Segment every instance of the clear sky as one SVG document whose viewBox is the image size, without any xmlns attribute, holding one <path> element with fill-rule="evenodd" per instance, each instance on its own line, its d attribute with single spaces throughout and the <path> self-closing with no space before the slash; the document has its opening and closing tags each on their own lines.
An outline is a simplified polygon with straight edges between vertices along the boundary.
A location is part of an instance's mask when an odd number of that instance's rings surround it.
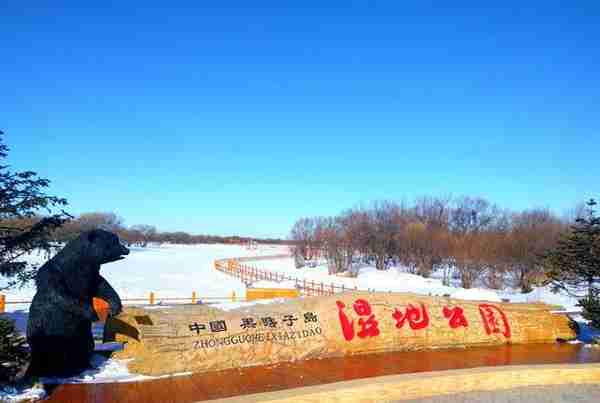
<svg viewBox="0 0 600 403">
<path fill-rule="evenodd" d="M 483 196 L 505 208 L 549 207 L 560 213 L 588 197 L 600 197 L 600 2 L 503 1 L 491 8 L 484 2 L 370 1 L 174 2 L 120 1 L 83 2 L 3 0 L 0 4 L 0 125 L 10 149 L 9 162 L 15 170 L 31 169 L 52 180 L 50 193 L 68 198 L 72 214 L 90 211 L 114 211 L 125 218 L 126 224 L 149 223 L 163 230 L 184 230 L 197 233 L 286 236 L 292 223 L 300 216 L 335 214 L 358 203 L 381 198 L 412 200 L 417 195 L 465 194 Z"/>
</svg>

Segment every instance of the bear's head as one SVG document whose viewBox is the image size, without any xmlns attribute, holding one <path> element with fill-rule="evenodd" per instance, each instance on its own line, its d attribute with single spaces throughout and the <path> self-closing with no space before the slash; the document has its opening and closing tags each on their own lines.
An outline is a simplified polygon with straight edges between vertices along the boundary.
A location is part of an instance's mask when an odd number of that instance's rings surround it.
<svg viewBox="0 0 600 403">
<path fill-rule="evenodd" d="M 81 236 L 83 243 L 83 248 L 82 252 L 85 256 L 85 258 L 100 265 L 124 259 L 124 255 L 129 255 L 129 250 L 121 244 L 117 235 L 111 232 L 100 229 L 96 229 L 83 233 Z"/>
</svg>

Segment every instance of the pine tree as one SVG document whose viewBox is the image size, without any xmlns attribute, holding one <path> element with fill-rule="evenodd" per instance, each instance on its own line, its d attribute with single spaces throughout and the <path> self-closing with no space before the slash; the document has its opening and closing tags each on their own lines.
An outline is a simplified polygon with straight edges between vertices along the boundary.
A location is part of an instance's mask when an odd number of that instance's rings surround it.
<svg viewBox="0 0 600 403">
<path fill-rule="evenodd" d="M 594 207 L 598 204 L 592 199 L 587 202 L 588 212 L 587 217 L 581 217 L 576 220 L 575 224 L 571 226 L 570 230 L 559 242 L 556 248 L 549 252 L 544 258 L 548 277 L 552 280 L 555 290 L 566 290 L 571 295 L 581 295 L 582 290 L 586 292 L 586 296 L 579 300 L 579 305 L 583 307 L 583 317 L 592 320 L 593 326 L 600 327 L 600 218 L 595 215 Z"/>
<path fill-rule="evenodd" d="M 16 376 L 29 360 L 29 352 L 26 346 L 26 340 L 24 336 L 18 334 L 13 321 L 0 318 L 0 364 L 0 382 L 13 381 Z"/>
<path fill-rule="evenodd" d="M 49 180 L 38 177 L 33 171 L 11 172 L 9 165 L 0 164 L 0 277 L 4 277 L 0 291 L 25 284 L 34 278 L 37 268 L 22 259 L 26 254 L 35 250 L 50 253 L 53 247 L 52 231 L 63 224 L 70 217 L 63 212 L 53 214 L 53 210 L 68 203 L 65 199 L 47 195 L 43 192 L 49 185 Z M 15 331 L 14 322 L 0 315 L 0 382 L 10 381 L 26 361 L 28 353 L 24 346 L 26 340 Z M 7 158 L 8 148 L 3 142 L 4 133 L 0 130 L 0 160 Z"/>
</svg>

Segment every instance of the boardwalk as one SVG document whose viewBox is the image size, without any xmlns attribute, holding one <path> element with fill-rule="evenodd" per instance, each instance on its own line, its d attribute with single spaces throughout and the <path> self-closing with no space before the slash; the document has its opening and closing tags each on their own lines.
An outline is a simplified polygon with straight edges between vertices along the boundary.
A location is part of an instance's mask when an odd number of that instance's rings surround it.
<svg viewBox="0 0 600 403">
<path fill-rule="evenodd" d="M 487 366 L 574 363 L 600 363 L 600 349 L 568 344 L 522 345 L 473 348 L 463 350 L 445 350 L 390 353 L 288 363 L 272 366 L 230 370 L 211 373 L 127 383 L 60 385 L 53 390 L 47 402 L 57 403 L 118 402 L 180 402 L 184 403 L 306 386 L 386 375 Z"/>
</svg>

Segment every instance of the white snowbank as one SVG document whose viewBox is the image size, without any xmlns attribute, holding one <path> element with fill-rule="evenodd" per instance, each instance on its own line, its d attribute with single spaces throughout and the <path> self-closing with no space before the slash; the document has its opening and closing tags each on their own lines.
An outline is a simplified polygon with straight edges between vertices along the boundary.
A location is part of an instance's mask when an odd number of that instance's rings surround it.
<svg viewBox="0 0 600 403">
<path fill-rule="evenodd" d="M 554 293 L 549 285 L 544 287 L 535 287 L 532 292 L 524 294 L 517 291 L 501 293 L 502 297 L 510 300 L 510 302 L 542 302 L 553 305 L 557 305 L 568 311 L 575 312 L 581 312 L 581 307 L 577 306 L 577 298 L 569 295 L 565 292 Z"/>
<path fill-rule="evenodd" d="M 321 264 L 313 268 L 296 269 L 292 258 L 281 258 L 253 263 L 249 261 L 250 265 L 296 278 L 302 281 L 314 282 L 318 284 L 323 283 L 325 287 L 329 287 L 333 284 L 338 287 L 343 286 L 348 289 L 369 290 L 389 292 L 411 292 L 416 294 L 442 296 L 449 295 L 454 298 L 500 302 L 501 298 L 496 291 L 479 288 L 471 289 L 464 289 L 459 287 L 445 286 L 439 278 L 425 278 L 415 274 L 407 273 L 404 267 L 392 267 L 387 270 L 378 270 L 372 266 L 364 266 L 360 268 L 357 277 L 345 277 L 328 274 L 326 264 Z"/>
<path fill-rule="evenodd" d="M 285 298 L 275 298 L 271 299 L 266 299 L 250 301 L 231 302 L 227 302 L 211 304 L 211 306 L 222 310 L 229 311 L 235 309 L 249 307 L 255 305 L 264 305 L 274 303 L 285 302 Z"/>
<path fill-rule="evenodd" d="M 506 298 L 510 302 L 541 302 L 560 306 L 569 311 L 582 311 L 577 305 L 577 299 L 564 292 L 556 293 L 552 292 L 550 286 L 535 288 L 531 293 L 523 294 L 518 290 L 495 290 L 480 288 L 465 289 L 458 286 L 459 279 L 451 279 L 453 286 L 445 286 L 439 277 L 441 273 L 433 273 L 432 278 L 425 278 L 421 276 L 408 273 L 405 267 L 392 267 L 387 270 L 381 271 L 372 266 L 364 266 L 360 268 L 357 277 L 344 277 L 336 275 L 328 275 L 327 265 L 323 262 L 315 267 L 296 269 L 292 258 L 282 258 L 257 262 L 248 262 L 249 265 L 265 270 L 281 273 L 300 280 L 319 284 L 323 281 L 325 288 L 333 284 L 351 289 L 400 292 L 409 292 L 426 295 L 434 295 L 438 296 L 449 295 L 453 298 L 471 300 L 479 300 L 499 302 Z"/>
<path fill-rule="evenodd" d="M 471 289 L 461 289 L 450 294 L 452 298 L 468 300 L 480 300 L 496 302 L 501 302 L 501 299 L 495 291 L 477 288 Z"/>
<path fill-rule="evenodd" d="M 0 386 L 0 402 L 10 402 L 33 401 L 40 400 L 46 397 L 46 393 L 44 389 L 40 386 L 35 386 L 23 390 L 19 390 L 13 387 L 4 387 Z"/>
<path fill-rule="evenodd" d="M 295 289 L 297 284 L 293 281 L 286 281 L 278 282 L 265 280 L 261 280 L 256 282 L 252 283 L 251 287 L 254 288 L 262 288 L 285 289 Z"/>
<path fill-rule="evenodd" d="M 76 376 L 67 378 L 53 377 L 43 377 L 39 380 L 45 384 L 80 383 L 95 383 L 108 382 L 131 381 L 146 379 L 150 379 L 150 377 L 139 375 L 132 375 L 127 368 L 127 362 L 131 360 L 124 360 L 108 359 L 104 356 L 99 354 L 93 354 L 91 361 L 92 368 Z"/>
</svg>

